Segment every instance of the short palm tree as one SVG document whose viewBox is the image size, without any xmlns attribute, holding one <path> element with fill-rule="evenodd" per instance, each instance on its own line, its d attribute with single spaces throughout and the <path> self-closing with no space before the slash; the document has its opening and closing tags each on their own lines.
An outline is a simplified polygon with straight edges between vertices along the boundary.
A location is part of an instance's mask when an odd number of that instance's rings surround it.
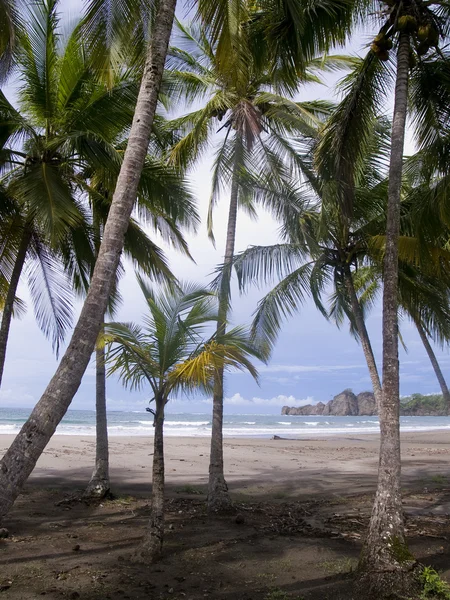
<svg viewBox="0 0 450 600">
<path fill-rule="evenodd" d="M 140 183 L 136 209 L 141 221 L 158 233 L 162 240 L 189 255 L 182 231 L 194 231 L 198 222 L 198 217 L 184 182 L 182 174 L 174 168 L 166 164 L 159 157 L 148 155 Z M 110 492 L 109 459 L 106 402 L 106 380 L 104 348 L 101 344 L 96 346 L 96 452 L 95 467 L 85 492 L 84 496 L 102 498 Z M 131 218 L 124 240 L 124 255 L 133 262 L 136 270 L 158 282 L 167 282 L 174 279 L 162 251 L 148 236 L 136 220 Z M 110 169 L 97 169 L 91 172 L 87 169 L 82 175 L 89 183 L 89 204 L 93 219 L 95 256 L 97 256 L 104 228 L 108 215 L 111 197 L 110 189 L 114 189 L 116 179 Z M 120 262 L 113 291 L 111 295 L 107 313 L 109 318 L 113 318 L 116 307 L 120 303 L 119 278 L 125 267 Z"/>
<path fill-rule="evenodd" d="M 249 341 L 247 333 L 241 328 L 231 329 L 218 340 L 216 335 L 206 338 L 212 322 L 218 319 L 215 297 L 211 293 L 191 284 L 175 284 L 165 285 L 156 293 L 140 278 L 140 285 L 147 304 L 148 312 L 144 318 L 144 325 L 110 323 L 105 326 L 105 340 L 108 344 L 107 363 L 111 365 L 109 373 L 117 372 L 125 386 L 136 390 L 149 385 L 154 405 L 154 443 L 152 493 L 152 512 L 148 529 L 139 552 L 140 559 L 146 561 L 157 560 L 161 555 L 164 536 L 164 459 L 163 430 L 165 407 L 169 400 L 181 392 L 191 392 L 195 390 L 212 391 L 215 371 L 233 368 L 248 370 L 256 379 L 257 373 L 250 361 L 251 357 L 264 358 Z"/>
<path fill-rule="evenodd" d="M 297 102 L 290 99 L 301 83 L 319 80 L 313 72 L 322 69 L 346 66 L 353 61 L 339 56 L 311 59 L 293 89 L 284 84 L 280 73 L 270 73 L 251 52 L 251 34 L 240 32 L 239 45 L 228 58 L 225 65 L 220 59 L 220 53 L 209 37 L 211 30 L 193 25 L 185 26 L 178 23 L 177 32 L 168 60 L 167 85 L 170 93 L 190 102 L 202 102 L 201 107 L 168 123 L 183 137 L 172 149 L 171 158 L 176 164 L 190 167 L 211 144 L 217 148 L 212 177 L 212 187 L 208 217 L 208 229 L 212 238 L 212 212 L 224 189 L 230 189 L 229 211 L 224 259 L 219 295 L 219 320 L 217 324 L 217 336 L 225 334 L 230 296 L 231 265 L 234 252 L 238 207 L 256 215 L 255 205 L 263 206 L 278 218 L 295 217 L 299 208 L 291 175 L 300 178 L 303 166 L 295 151 L 302 138 L 309 138 L 322 118 L 328 113 L 329 107 L 326 102 Z M 208 500 L 208 508 L 213 511 L 226 509 L 230 502 L 223 470 L 223 453 L 222 434 L 224 387 L 223 376 L 218 371 L 214 392 Z"/>
</svg>

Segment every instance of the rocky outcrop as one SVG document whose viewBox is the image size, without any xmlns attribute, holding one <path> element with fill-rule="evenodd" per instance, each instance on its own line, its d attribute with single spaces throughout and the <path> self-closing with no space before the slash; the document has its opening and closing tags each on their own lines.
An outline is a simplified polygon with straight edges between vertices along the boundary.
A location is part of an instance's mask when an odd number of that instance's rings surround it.
<svg viewBox="0 0 450 600">
<path fill-rule="evenodd" d="M 360 393 L 356 396 L 352 391 L 347 389 L 336 396 L 326 404 L 319 402 L 314 405 L 309 405 L 301 407 L 292 407 L 284 406 L 282 409 L 282 415 L 321 415 L 328 416 L 375 416 L 378 414 L 374 395 L 372 392 L 364 392 Z M 400 416 L 444 416 L 448 414 L 448 409 L 440 395 L 430 396 L 423 396 L 416 394 L 407 399 L 403 399 L 400 408 Z"/>
<path fill-rule="evenodd" d="M 375 398 L 373 392 L 362 392 L 357 395 L 358 411 L 358 415 L 372 416 L 376 416 L 378 413 Z"/>
<path fill-rule="evenodd" d="M 323 415 L 346 416 L 356 416 L 359 414 L 359 410 L 357 398 L 351 390 L 345 390 L 333 398 L 333 400 L 329 401 L 325 406 L 322 413 Z"/>
<path fill-rule="evenodd" d="M 372 392 L 363 392 L 356 396 L 352 391 L 347 389 L 336 396 L 326 404 L 319 402 L 314 405 L 308 405 L 301 407 L 293 407 L 283 406 L 281 413 L 283 415 L 320 415 L 343 416 L 352 416 L 365 415 L 370 416 L 377 415 L 375 399 Z"/>
<path fill-rule="evenodd" d="M 309 404 L 302 407 L 293 407 L 283 406 L 281 413 L 283 415 L 322 415 L 324 409 L 326 405 L 321 402 L 316 403 L 318 404 L 313 405 Z"/>
</svg>

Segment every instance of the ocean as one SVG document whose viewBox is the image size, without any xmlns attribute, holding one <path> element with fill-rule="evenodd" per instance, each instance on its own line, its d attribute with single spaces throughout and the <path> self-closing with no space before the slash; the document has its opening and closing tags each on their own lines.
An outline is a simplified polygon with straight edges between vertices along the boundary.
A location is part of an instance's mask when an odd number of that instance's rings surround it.
<svg viewBox="0 0 450 600">
<path fill-rule="evenodd" d="M 380 430 L 377 417 L 289 416 L 258 414 L 224 415 L 224 437 L 251 437 L 268 438 L 274 435 L 290 438 L 303 438 L 311 436 L 333 436 L 341 434 L 360 434 L 376 433 Z M 153 424 L 152 415 L 143 410 L 127 412 L 112 411 L 108 412 L 108 431 L 111 436 L 153 436 Z M 206 413 L 182 413 L 178 414 L 167 414 L 164 428 L 166 436 L 186 436 L 190 437 L 209 436 L 211 431 L 211 415 Z M 69 410 L 57 429 L 56 434 L 87 436 L 95 436 L 95 411 Z M 401 429 L 406 432 L 423 431 L 442 429 L 450 429 L 450 417 L 401 417 Z M 0 408 L 0 434 L 13 434 L 18 432 L 30 413 L 29 409 Z"/>
</svg>

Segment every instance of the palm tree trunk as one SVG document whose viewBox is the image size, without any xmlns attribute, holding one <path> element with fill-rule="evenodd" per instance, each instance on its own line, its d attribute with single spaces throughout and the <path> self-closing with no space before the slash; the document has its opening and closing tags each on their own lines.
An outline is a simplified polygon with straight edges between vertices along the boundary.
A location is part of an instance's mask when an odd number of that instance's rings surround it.
<svg viewBox="0 0 450 600">
<path fill-rule="evenodd" d="M 407 547 L 405 536 L 401 492 L 401 468 L 399 414 L 398 309 L 398 244 L 400 217 L 400 201 L 403 161 L 403 154 L 407 109 L 410 41 L 409 34 L 401 33 L 397 57 L 397 68 L 389 176 L 386 246 L 384 261 L 383 320 L 383 378 L 382 399 L 379 412 L 380 426 L 380 452 L 377 489 L 367 536 L 360 560 L 360 569 L 367 574 L 364 583 L 365 594 L 371 597 L 406 596 L 411 579 L 405 575 L 415 563 Z"/>
<path fill-rule="evenodd" d="M 430 360 L 434 370 L 440 386 L 446 406 L 447 414 L 449 413 L 450 405 L 450 393 L 441 369 L 438 362 L 427 335 L 423 327 L 418 319 L 414 321 L 417 329 Z"/>
<path fill-rule="evenodd" d="M 213 409 L 210 456 L 208 493 L 208 511 L 213 512 L 224 511 L 230 508 L 231 502 L 226 481 L 224 475 L 223 444 L 223 412 L 224 390 L 224 372 L 222 368 L 215 374 L 213 397 Z M 231 275 L 235 244 L 238 202 L 239 182 L 239 149 L 240 141 L 236 135 L 236 149 L 232 181 L 225 251 L 222 280 L 219 295 L 219 303 L 217 327 L 217 340 L 220 341 L 220 336 L 226 332 L 226 323 L 229 307 Z"/>
<path fill-rule="evenodd" d="M 107 423 L 106 398 L 106 379 L 105 356 L 105 346 L 96 348 L 96 452 L 95 467 L 92 476 L 86 489 L 84 495 L 90 497 L 99 498 L 103 498 L 110 492 L 109 465 L 109 453 Z"/>
<path fill-rule="evenodd" d="M 31 239 L 31 233 L 28 228 L 24 228 L 18 250 L 10 281 L 3 311 L 0 329 L 0 387 L 1 385 L 5 363 L 7 345 L 15 300 L 20 279 L 25 262 L 28 249 Z"/>
<path fill-rule="evenodd" d="M 141 547 L 136 556 L 137 560 L 144 562 L 155 562 L 161 557 L 164 538 L 164 487 L 165 483 L 164 474 L 164 444 L 163 435 L 164 413 L 164 398 L 156 399 L 157 405 L 155 419 L 153 467 L 152 478 L 152 508 L 150 521 Z"/>
<path fill-rule="evenodd" d="M 53 377 L 43 395 L 0 463 L 0 522 L 9 510 L 69 406 L 79 386 L 88 363 L 104 318 L 108 300 L 123 246 L 124 235 L 128 226 L 130 216 L 136 197 L 138 185 L 147 152 L 174 16 L 176 0 L 160 0 L 158 7 L 128 143 L 106 224 L 98 258 L 87 296 L 69 345 Z"/>
<path fill-rule="evenodd" d="M 350 299 L 353 314 L 368 368 L 371 380 L 377 408 L 381 405 L 381 396 L 382 390 L 376 363 L 365 322 L 364 316 L 356 292 L 350 267 L 346 265 L 344 273 L 345 283 Z"/>
</svg>

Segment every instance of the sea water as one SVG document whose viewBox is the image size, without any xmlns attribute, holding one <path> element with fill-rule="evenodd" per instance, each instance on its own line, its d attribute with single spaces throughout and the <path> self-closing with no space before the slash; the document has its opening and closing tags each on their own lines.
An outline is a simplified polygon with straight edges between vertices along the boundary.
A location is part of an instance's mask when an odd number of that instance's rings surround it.
<svg viewBox="0 0 450 600">
<path fill-rule="evenodd" d="M 284 416 L 273 414 L 225 414 L 223 432 L 225 437 L 253 437 L 268 438 L 274 435 L 289 438 L 302 438 L 322 436 L 335 436 L 341 434 L 355 434 L 359 435 L 379 432 L 379 423 L 376 417 L 363 416 L 353 417 L 319 416 Z M 153 416 L 144 410 L 128 412 L 108 411 L 108 431 L 111 436 L 153 436 Z M 179 436 L 198 437 L 209 436 L 211 432 L 211 414 L 205 413 L 166 414 L 164 429 L 166 436 Z M 95 412 L 86 410 L 69 410 L 57 429 L 56 434 L 87 436 L 95 436 Z M 450 429 L 450 417 L 424 417 L 401 417 L 401 430 L 407 432 Z M 30 414 L 30 409 L 0 408 L 0 434 L 16 434 Z"/>
</svg>

